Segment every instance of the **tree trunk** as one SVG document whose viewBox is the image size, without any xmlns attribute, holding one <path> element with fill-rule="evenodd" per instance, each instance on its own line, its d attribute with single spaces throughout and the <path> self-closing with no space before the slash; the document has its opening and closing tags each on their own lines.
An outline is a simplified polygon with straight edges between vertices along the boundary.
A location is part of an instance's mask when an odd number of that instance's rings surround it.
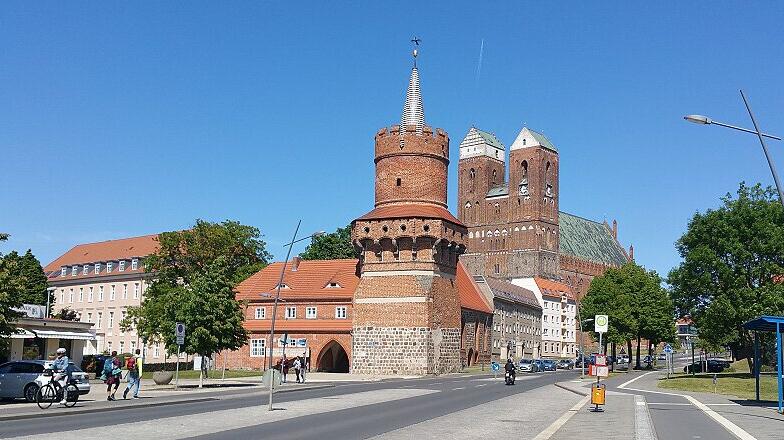
<svg viewBox="0 0 784 440">
<path fill-rule="evenodd" d="M 617 343 L 613 342 L 611 344 L 611 354 L 614 362 L 610 364 L 610 367 L 611 371 L 614 371 L 614 366 L 617 360 L 616 349 L 616 344 Z"/>
<path fill-rule="evenodd" d="M 631 369 L 631 358 L 632 350 L 631 339 L 627 339 L 627 353 L 628 359 L 626 373 L 630 373 Z"/>
<path fill-rule="evenodd" d="M 641 342 L 641 337 L 638 333 L 637 338 L 637 347 L 635 364 L 635 369 L 639 369 L 641 368 L 640 359 L 640 354 L 641 346 L 640 348 Z"/>
</svg>

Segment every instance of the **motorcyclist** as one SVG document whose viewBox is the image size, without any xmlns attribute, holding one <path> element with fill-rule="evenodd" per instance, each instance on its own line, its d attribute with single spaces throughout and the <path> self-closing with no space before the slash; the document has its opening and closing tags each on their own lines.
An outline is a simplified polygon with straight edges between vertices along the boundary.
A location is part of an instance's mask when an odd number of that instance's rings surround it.
<svg viewBox="0 0 784 440">
<path fill-rule="evenodd" d="M 504 368 L 506 372 L 510 375 L 512 379 L 514 379 L 516 375 L 516 367 L 513 362 L 511 358 L 508 358 Z"/>
<path fill-rule="evenodd" d="M 61 405 L 65 405 L 67 401 L 67 394 L 65 391 L 65 387 L 71 376 L 70 361 L 66 353 L 66 349 L 61 347 L 56 350 L 56 358 L 51 365 L 51 368 L 54 374 L 52 380 L 57 380 L 63 389 L 63 397 L 59 404 Z"/>
</svg>

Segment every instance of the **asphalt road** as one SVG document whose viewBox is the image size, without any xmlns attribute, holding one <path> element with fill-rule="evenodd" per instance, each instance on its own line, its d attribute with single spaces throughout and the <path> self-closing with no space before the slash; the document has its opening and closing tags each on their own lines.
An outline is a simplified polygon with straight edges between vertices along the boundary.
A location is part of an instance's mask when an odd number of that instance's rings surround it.
<svg viewBox="0 0 784 440">
<path fill-rule="evenodd" d="M 307 416 L 307 423 L 302 423 L 302 417 L 295 418 L 207 435 L 200 438 L 251 439 L 352 438 L 366 438 L 474 406 L 574 377 L 579 373 L 575 371 L 536 374 L 532 379 L 519 381 L 513 386 L 504 386 L 502 379 L 490 382 L 491 386 L 479 387 L 462 387 L 467 380 L 465 376 L 446 376 L 417 379 L 337 384 L 333 387 L 280 393 L 274 401 L 278 404 L 300 400 L 392 388 L 413 388 L 439 390 L 443 392 Z M 0 438 L 38 434 L 54 433 L 92 427 L 109 427 L 115 422 L 140 421 L 207 413 L 216 411 L 257 406 L 263 407 L 267 397 L 257 393 L 243 393 L 218 398 L 205 402 L 138 408 L 129 408 L 113 412 L 89 413 L 3 422 L 0 426 Z"/>
</svg>

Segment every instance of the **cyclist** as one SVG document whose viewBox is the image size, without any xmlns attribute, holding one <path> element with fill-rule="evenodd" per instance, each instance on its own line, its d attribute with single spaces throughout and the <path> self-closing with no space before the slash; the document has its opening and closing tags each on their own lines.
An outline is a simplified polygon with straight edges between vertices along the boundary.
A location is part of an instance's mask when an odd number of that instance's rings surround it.
<svg viewBox="0 0 784 440">
<path fill-rule="evenodd" d="M 58 403 L 61 405 L 65 405 L 67 401 L 67 394 L 65 391 L 65 386 L 71 378 L 71 374 L 70 361 L 66 354 L 66 349 L 61 347 L 57 349 L 56 354 L 58 355 L 51 365 L 54 375 L 52 380 L 56 380 L 61 385 L 63 392 L 62 400 Z"/>
</svg>

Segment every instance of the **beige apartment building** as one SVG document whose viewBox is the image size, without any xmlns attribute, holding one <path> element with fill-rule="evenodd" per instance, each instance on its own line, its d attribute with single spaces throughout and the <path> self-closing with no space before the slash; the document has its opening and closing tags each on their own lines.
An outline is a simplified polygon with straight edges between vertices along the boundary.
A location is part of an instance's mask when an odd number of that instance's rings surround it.
<svg viewBox="0 0 784 440">
<path fill-rule="evenodd" d="M 163 348 L 156 345 L 145 347 L 134 330 L 122 331 L 120 323 L 126 315 L 128 307 L 140 305 L 151 275 L 144 270 L 142 259 L 156 250 L 158 245 L 157 234 L 94 243 L 77 245 L 45 267 L 49 287 L 54 293 L 54 314 L 66 307 L 77 312 L 81 322 L 91 323 L 96 335 L 96 340 L 86 342 L 83 354 L 96 354 L 115 350 L 119 353 L 130 353 L 137 349 L 146 349 L 145 358 L 150 362 L 163 362 L 165 354 Z"/>
</svg>

